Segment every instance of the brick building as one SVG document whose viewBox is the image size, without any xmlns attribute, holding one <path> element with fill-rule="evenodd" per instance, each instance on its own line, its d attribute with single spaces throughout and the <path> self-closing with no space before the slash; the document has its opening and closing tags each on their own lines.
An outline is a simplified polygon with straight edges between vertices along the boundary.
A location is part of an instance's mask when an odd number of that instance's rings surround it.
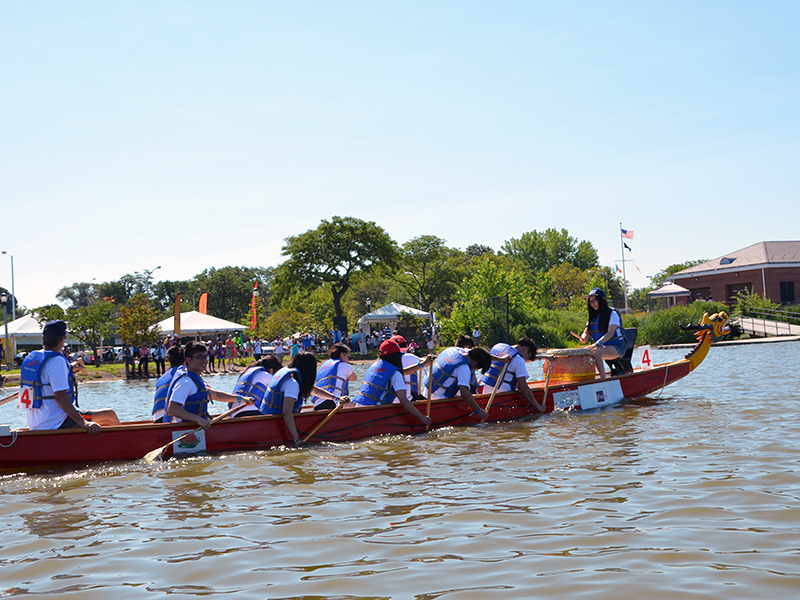
<svg viewBox="0 0 800 600">
<path fill-rule="evenodd" d="M 734 252 L 675 273 L 667 279 L 691 291 L 691 300 L 704 299 L 735 303 L 737 293 L 746 289 L 753 293 L 757 293 L 777 303 L 788 304 L 798 303 L 796 292 L 800 294 L 800 241 L 769 241 L 758 243 Z"/>
</svg>

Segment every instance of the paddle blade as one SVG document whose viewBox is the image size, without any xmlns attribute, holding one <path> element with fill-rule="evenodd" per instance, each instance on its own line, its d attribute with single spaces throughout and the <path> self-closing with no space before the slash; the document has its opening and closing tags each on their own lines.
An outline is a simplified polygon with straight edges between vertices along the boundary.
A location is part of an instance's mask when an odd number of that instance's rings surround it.
<svg viewBox="0 0 800 600">
<path fill-rule="evenodd" d="M 155 460 L 160 459 L 166 447 L 162 447 L 145 454 L 144 460 L 149 464 L 153 463 Z"/>
</svg>

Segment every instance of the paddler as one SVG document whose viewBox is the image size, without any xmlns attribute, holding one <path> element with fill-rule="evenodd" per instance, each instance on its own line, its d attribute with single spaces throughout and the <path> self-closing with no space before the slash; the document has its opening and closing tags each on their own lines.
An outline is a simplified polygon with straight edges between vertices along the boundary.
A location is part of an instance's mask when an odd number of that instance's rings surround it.
<svg viewBox="0 0 800 600">
<path fill-rule="evenodd" d="M 349 363 L 350 349 L 345 343 L 335 343 L 331 348 L 329 354 L 330 358 L 321 365 L 317 372 L 315 386 L 328 392 L 334 396 L 339 397 L 349 395 L 349 381 L 355 381 L 357 377 Z M 313 395 L 312 399 L 314 406 L 314 410 L 326 410 L 333 409 L 336 405 L 336 401 Z"/>
<path fill-rule="evenodd" d="M 470 390 L 470 384 L 475 370 L 479 369 L 485 372 L 491 366 L 492 358 L 488 351 L 481 347 L 469 349 L 450 347 L 443 351 L 437 358 L 433 368 L 432 378 L 429 384 L 431 388 L 431 394 L 434 399 L 461 397 L 484 422 L 488 417 L 488 413 L 479 407 Z"/>
<path fill-rule="evenodd" d="M 547 409 L 537 402 L 533 393 L 527 383 L 528 376 L 526 363 L 535 359 L 537 355 L 537 346 L 533 340 L 526 337 L 521 337 L 514 346 L 503 343 L 495 344 L 490 351 L 492 358 L 492 365 L 483 375 L 481 381 L 483 394 L 491 394 L 496 386 L 499 393 L 514 390 L 520 390 L 522 394 L 539 412 L 544 413 Z M 504 363 L 508 364 L 502 381 L 498 387 L 497 380 Z"/>
<path fill-rule="evenodd" d="M 224 402 L 235 402 L 241 400 L 252 404 L 253 398 L 210 389 L 202 377 L 208 360 L 207 349 L 202 342 L 189 341 L 184 348 L 185 360 L 185 365 L 178 368 L 168 388 L 166 414 L 163 422 L 177 422 L 186 421 L 193 422 L 205 429 L 211 425 L 207 405 L 210 400 Z"/>
<path fill-rule="evenodd" d="M 166 370 L 157 380 L 152 413 L 153 419 L 155 423 L 163 423 L 165 416 L 169 386 L 174 376 L 180 367 L 184 365 L 185 359 L 184 350 L 178 346 L 173 346 L 165 353 L 170 363 L 170 369 Z"/>
<path fill-rule="evenodd" d="M 113 409 L 106 409 L 79 411 L 77 407 L 77 390 L 72 370 L 69 361 L 62 353 L 67 332 L 66 323 L 62 320 L 51 320 L 44 326 L 42 335 L 43 349 L 31 352 L 24 359 L 21 368 L 21 383 L 18 406 L 25 409 L 28 428 L 32 430 L 49 430 L 83 428 L 90 434 L 98 433 L 103 426 L 113 426 L 121 424 Z"/>
<path fill-rule="evenodd" d="M 281 369 L 281 362 L 273 355 L 268 355 L 263 358 L 251 364 L 239 378 L 233 392 L 234 394 L 253 397 L 257 401 L 263 401 L 269 385 L 275 373 Z M 244 402 L 229 403 L 229 408 L 233 408 L 237 404 L 241 404 L 242 408 L 238 411 L 234 412 L 230 418 L 236 418 L 248 416 L 261 416 L 261 412 L 256 407 Z"/>
<path fill-rule="evenodd" d="M 400 335 L 394 335 L 390 339 L 395 341 L 400 348 L 402 355 L 403 374 L 406 385 L 406 393 L 408 398 L 415 401 L 424 399 L 423 390 L 423 374 L 421 369 L 429 366 L 434 360 L 434 356 L 430 353 L 423 361 L 413 354 L 408 352 L 408 344 L 404 337 Z"/>
<path fill-rule="evenodd" d="M 317 364 L 315 356 L 311 352 L 301 351 L 290 360 L 287 367 L 282 368 L 276 372 L 269 384 L 263 400 L 256 400 L 256 408 L 264 415 L 283 415 L 286 426 L 295 445 L 299 445 L 301 441 L 297 431 L 294 419 L 294 413 L 300 412 L 304 400 L 309 397 L 312 393 L 317 396 L 335 401 L 346 400 L 346 397 L 340 398 L 324 390 L 317 388 L 314 384 L 316 378 Z"/>
<path fill-rule="evenodd" d="M 371 365 L 364 377 L 363 383 L 358 393 L 353 397 L 352 401 L 359 406 L 371 406 L 385 404 L 392 404 L 396 398 L 405 410 L 427 426 L 431 424 L 431 419 L 421 413 L 412 403 L 407 396 L 401 350 L 396 341 L 388 339 L 379 346 L 379 359 Z M 421 365 L 409 368 L 409 373 L 418 370 Z"/>
</svg>

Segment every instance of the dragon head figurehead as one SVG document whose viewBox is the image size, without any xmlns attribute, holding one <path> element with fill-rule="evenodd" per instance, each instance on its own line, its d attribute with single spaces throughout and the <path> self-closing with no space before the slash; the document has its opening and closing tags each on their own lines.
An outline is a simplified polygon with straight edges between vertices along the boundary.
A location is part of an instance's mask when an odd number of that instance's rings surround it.
<svg viewBox="0 0 800 600">
<path fill-rule="evenodd" d="M 694 330 L 697 339 L 697 343 L 685 357 L 689 362 L 693 371 L 704 359 L 712 343 L 719 341 L 722 337 L 730 332 L 729 318 L 726 312 L 723 311 L 710 316 L 705 312 L 699 325 L 681 326 L 685 330 Z"/>
</svg>

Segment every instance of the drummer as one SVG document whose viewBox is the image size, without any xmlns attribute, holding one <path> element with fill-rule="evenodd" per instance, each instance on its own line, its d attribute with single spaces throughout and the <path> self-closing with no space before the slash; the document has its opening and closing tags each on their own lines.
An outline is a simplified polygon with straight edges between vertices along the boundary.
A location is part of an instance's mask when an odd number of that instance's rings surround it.
<svg viewBox="0 0 800 600">
<path fill-rule="evenodd" d="M 588 301 L 588 321 L 583 333 L 579 336 L 573 332 L 571 333 L 577 337 L 584 343 L 594 342 L 588 347 L 593 356 L 601 379 L 605 377 L 604 360 L 615 360 L 625 355 L 627 347 L 621 316 L 616 309 L 609 307 L 604 290 L 600 288 L 593 288 L 585 297 Z"/>
<path fill-rule="evenodd" d="M 528 375 L 526 363 L 535 359 L 537 355 L 537 346 L 531 338 L 521 336 L 515 345 L 500 343 L 494 345 L 491 350 L 492 360 L 492 365 L 483 375 L 481 380 L 482 388 L 481 393 L 491 394 L 496 386 L 498 392 L 517 390 L 541 413 L 547 412 L 545 406 L 539 404 L 527 382 Z M 498 387 L 497 381 L 503 366 L 507 361 L 508 366 Z"/>
</svg>

